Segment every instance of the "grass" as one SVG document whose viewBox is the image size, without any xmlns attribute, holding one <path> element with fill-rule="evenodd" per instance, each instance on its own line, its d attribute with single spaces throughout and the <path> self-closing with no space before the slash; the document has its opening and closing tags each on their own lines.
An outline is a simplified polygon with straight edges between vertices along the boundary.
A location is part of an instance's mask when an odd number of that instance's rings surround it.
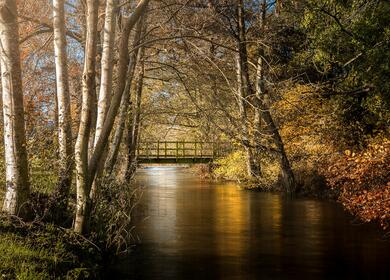
<svg viewBox="0 0 390 280">
<path fill-rule="evenodd" d="M 93 217 L 91 224 L 91 233 L 89 237 L 95 244 L 83 237 L 75 233 L 71 229 L 67 229 L 39 220 L 42 215 L 48 195 L 53 191 L 57 178 L 54 172 L 48 172 L 32 166 L 31 186 L 32 196 L 31 202 L 36 213 L 36 220 L 32 222 L 25 222 L 15 217 L 11 217 L 0 212 L 0 279 L 27 279 L 31 280 L 46 279 L 99 279 L 99 275 L 105 262 L 109 262 L 117 256 L 128 253 L 131 248 L 133 226 L 130 213 L 136 204 L 139 193 L 128 184 L 117 183 L 109 180 L 101 186 L 100 201 L 95 205 Z M 0 189 L 0 201 L 3 201 L 5 187 Z M 72 188 L 70 203 L 74 200 L 74 188 Z M 69 211 L 69 220 L 72 220 L 73 212 Z M 0 183 L 5 180 L 0 174 Z"/>
<path fill-rule="evenodd" d="M 81 237 L 68 230 L 56 227 L 50 224 L 28 223 L 22 222 L 15 218 L 11 218 L 0 214 L 0 279 L 27 279 L 31 280 L 46 279 L 97 279 L 98 265 L 101 261 L 99 251 L 90 243 Z"/>
<path fill-rule="evenodd" d="M 98 272 L 101 262 L 101 253 L 90 243 L 82 237 L 77 235 L 70 230 L 61 228 L 51 224 L 36 222 L 25 223 L 17 218 L 8 216 L 0 212 L 0 280 L 16 279 L 20 280 L 61 279 L 94 279 L 98 278 Z M 31 178 L 31 188 L 33 193 L 43 195 L 48 195 L 53 191 L 57 178 L 55 172 L 46 172 L 34 167 Z M 5 188 L 3 186 L 0 190 L 0 202 L 3 201 Z M 0 185 L 5 186 L 4 177 L 0 175 Z"/>
</svg>

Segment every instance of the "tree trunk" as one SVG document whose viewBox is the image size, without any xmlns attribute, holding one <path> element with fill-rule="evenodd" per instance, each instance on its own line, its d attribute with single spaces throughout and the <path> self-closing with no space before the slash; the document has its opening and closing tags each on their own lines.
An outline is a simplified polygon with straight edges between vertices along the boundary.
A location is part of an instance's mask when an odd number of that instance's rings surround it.
<svg viewBox="0 0 390 280">
<path fill-rule="evenodd" d="M 17 215 L 21 217 L 27 217 L 29 208 L 25 205 L 29 198 L 30 192 L 26 144 L 22 84 L 20 59 L 18 19 L 16 1 L 12 0 L 0 0 L 0 53 L 1 65 L 4 129 L 5 160 L 6 170 L 6 190 L 3 211 L 13 215 Z"/>
<path fill-rule="evenodd" d="M 97 142 L 92 156 L 89 162 L 89 171 L 90 185 L 94 180 L 96 172 L 111 131 L 117 114 L 125 87 L 126 81 L 126 76 L 129 59 L 128 46 L 129 36 L 132 29 L 146 9 L 149 0 L 141 0 L 129 18 L 125 22 L 122 32 L 119 47 L 118 72 L 117 85 L 116 90 L 114 95 L 103 126 L 101 130 L 100 136 Z"/>
<path fill-rule="evenodd" d="M 128 48 L 128 43 L 130 32 L 144 11 L 149 1 L 150 0 L 141 0 L 131 15 L 126 21 L 121 36 L 119 48 L 119 58 L 117 88 L 108 111 L 104 124 L 100 132 L 100 136 L 96 143 L 90 160 L 88 160 L 88 142 L 90 129 L 91 97 L 94 93 L 94 86 L 96 55 L 97 31 L 97 20 L 98 0 L 87 0 L 87 31 L 85 53 L 85 60 L 83 78 L 83 95 L 82 108 L 78 139 L 76 145 L 77 197 L 77 204 L 75 226 L 75 232 L 84 233 L 88 232 L 88 222 L 90 218 L 91 203 L 90 196 L 91 187 L 96 175 L 97 170 L 107 142 L 114 123 L 125 85 L 126 77 L 126 69 L 129 61 Z"/>
<path fill-rule="evenodd" d="M 294 175 L 286 153 L 285 151 L 284 144 L 281 137 L 277 127 L 276 126 L 271 115 L 268 104 L 262 100 L 263 106 L 262 104 L 263 118 L 272 135 L 274 142 L 280 154 L 281 158 L 281 181 L 284 191 L 288 193 L 291 193 L 295 192 L 295 187 L 296 187 Z"/>
<path fill-rule="evenodd" d="M 53 18 L 54 40 L 54 46 L 56 73 L 57 100 L 58 122 L 58 131 L 59 153 L 60 160 L 59 175 L 59 181 L 52 199 L 55 203 L 54 218 L 57 222 L 62 218 L 63 214 L 67 207 L 68 198 L 72 180 L 73 162 L 73 150 L 71 124 L 70 95 L 68 77 L 66 45 L 65 28 L 65 23 L 64 0 L 53 0 Z"/>
<path fill-rule="evenodd" d="M 101 63 L 101 74 L 100 87 L 98 99 L 97 116 L 96 129 L 95 134 L 94 144 L 95 146 L 100 136 L 101 131 L 106 117 L 109 106 L 112 89 L 113 66 L 114 48 L 114 43 L 116 30 L 115 26 L 116 20 L 117 8 L 118 0 L 107 0 L 105 12 L 105 17 L 103 41 L 103 49 Z"/>
<path fill-rule="evenodd" d="M 265 59 L 265 55 L 264 46 L 259 45 L 258 52 L 258 56 L 256 74 L 256 104 L 260 104 L 261 97 L 265 91 L 265 73 L 266 63 L 264 63 Z M 255 134 L 255 143 L 259 142 L 261 138 L 261 121 L 262 117 L 261 106 L 255 106 L 255 118 L 254 122 Z M 265 25 L 267 5 L 267 0 L 263 0 L 261 4 L 260 30 L 261 35 L 264 36 L 265 34 Z"/>
<path fill-rule="evenodd" d="M 247 50 L 246 45 L 246 35 L 245 22 L 244 5 L 242 0 L 239 0 L 237 7 L 237 15 L 238 19 L 237 23 L 238 33 L 238 46 L 239 52 L 237 58 L 237 70 L 238 90 L 239 106 L 242 124 L 243 125 L 242 134 L 241 136 L 243 145 L 246 152 L 247 160 L 247 168 L 249 177 L 253 178 L 260 177 L 260 167 L 257 163 L 253 150 L 250 146 L 247 112 L 247 98 L 252 95 L 252 90 L 249 77 L 248 60 Z"/>
<path fill-rule="evenodd" d="M 83 233 L 87 232 L 87 219 L 89 218 L 90 204 L 89 194 L 90 190 L 90 179 L 88 175 L 88 148 L 90 131 L 92 96 L 94 95 L 95 85 L 95 72 L 97 41 L 97 31 L 98 9 L 99 0 L 87 0 L 87 11 L 86 20 L 87 30 L 85 52 L 84 67 L 82 81 L 82 101 L 81 116 L 78 136 L 75 147 L 76 174 L 77 196 L 76 216 L 75 219 L 74 230 L 78 233 Z"/>
<path fill-rule="evenodd" d="M 134 114 L 133 122 L 131 126 L 129 125 L 127 141 L 128 156 L 127 165 L 125 173 L 125 180 L 129 180 L 134 173 L 136 165 L 136 149 L 138 144 L 138 140 L 140 127 L 140 122 L 141 104 L 143 87 L 144 73 L 144 64 L 142 60 L 140 63 L 140 69 L 137 76 L 136 85 L 136 97 L 134 111 L 133 116 Z M 141 61 L 143 57 L 144 48 L 141 53 Z"/>
<path fill-rule="evenodd" d="M 266 89 L 265 79 L 266 67 L 264 46 L 259 46 L 257 63 L 256 88 L 255 121 L 257 134 L 260 135 L 260 127 L 261 119 L 263 119 L 270 134 L 280 154 L 281 160 L 281 181 L 284 191 L 292 194 L 295 190 L 295 178 L 285 150 L 283 142 L 278 129 L 273 119 L 270 111 L 269 98 Z M 263 0 L 262 6 L 261 25 L 261 29 L 263 33 L 265 32 L 266 8 L 267 4 L 266 0 Z M 259 139 L 255 140 L 259 142 Z"/>
<path fill-rule="evenodd" d="M 131 86 L 133 79 L 134 75 L 134 71 L 137 63 L 139 48 L 136 48 L 132 54 L 130 58 L 128 67 L 127 72 L 127 76 L 126 85 L 123 93 L 120 107 L 120 111 L 118 117 L 118 122 L 113 139 L 110 145 L 109 154 L 106 161 L 105 169 L 107 174 L 110 175 L 114 168 L 117 158 L 119 152 L 120 144 L 122 140 L 125 127 L 126 119 L 130 109 L 131 91 Z M 138 22 L 134 39 L 133 44 L 134 49 L 140 42 L 141 35 L 142 31 L 142 27 L 145 20 L 144 18 Z"/>
<path fill-rule="evenodd" d="M 118 0 L 107 0 L 105 10 L 105 19 L 103 31 L 102 57 L 101 60 L 101 71 L 99 92 L 98 97 L 96 117 L 96 125 L 92 148 L 91 150 L 93 150 L 99 138 L 107 113 L 110 103 L 110 98 L 112 94 L 113 70 L 114 45 L 116 30 L 116 20 Z M 100 183 L 100 179 L 103 168 L 104 159 L 101 164 L 99 164 L 96 178 L 92 185 L 90 196 L 91 200 L 95 200 L 96 193 Z M 106 152 L 104 149 L 104 155 L 105 158 Z"/>
</svg>

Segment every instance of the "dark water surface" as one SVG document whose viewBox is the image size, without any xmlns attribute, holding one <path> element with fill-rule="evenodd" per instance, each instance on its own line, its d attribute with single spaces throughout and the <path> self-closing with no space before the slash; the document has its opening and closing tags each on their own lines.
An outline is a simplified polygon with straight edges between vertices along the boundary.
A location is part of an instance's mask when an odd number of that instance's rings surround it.
<svg viewBox="0 0 390 280">
<path fill-rule="evenodd" d="M 390 279 L 390 241 L 382 241 L 383 233 L 374 225 L 354 225 L 351 216 L 347 215 L 338 204 L 310 199 L 286 199 L 282 195 L 240 190 L 234 184 L 203 181 L 196 176 L 179 167 L 156 167 L 138 170 L 137 181 L 144 189 L 140 207 L 136 213 L 137 232 L 140 242 L 129 259 L 121 261 L 110 275 L 110 279 L 312 279 Z"/>
</svg>

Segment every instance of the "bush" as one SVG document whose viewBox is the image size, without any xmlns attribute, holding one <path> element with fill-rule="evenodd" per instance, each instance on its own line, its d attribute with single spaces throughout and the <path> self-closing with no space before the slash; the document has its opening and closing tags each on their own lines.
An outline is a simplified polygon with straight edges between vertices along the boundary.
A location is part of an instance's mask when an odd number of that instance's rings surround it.
<svg viewBox="0 0 390 280">
<path fill-rule="evenodd" d="M 280 170 L 280 165 L 277 159 L 271 157 L 266 154 L 259 155 L 258 160 L 259 161 L 262 173 L 260 177 L 255 180 L 249 178 L 247 174 L 247 169 L 246 156 L 244 151 L 236 151 L 223 158 L 216 161 L 217 166 L 214 171 L 215 176 L 220 179 L 231 180 L 245 183 L 246 187 L 255 188 L 260 188 L 266 190 L 274 189 L 277 184 L 279 178 Z"/>
<path fill-rule="evenodd" d="M 247 181 L 248 179 L 247 173 L 246 158 L 244 151 L 236 151 L 229 154 L 225 157 L 220 159 L 215 162 L 217 167 L 214 169 L 214 173 L 217 179 L 221 179 L 239 181 Z"/>
<path fill-rule="evenodd" d="M 390 216 L 390 174 L 389 170 L 390 162 L 390 140 L 385 137 L 380 137 L 373 139 L 366 149 L 356 153 L 349 150 L 346 150 L 344 155 L 330 165 L 323 172 L 327 179 L 329 185 L 340 192 L 340 200 L 347 209 L 362 220 L 366 222 L 373 221 L 379 221 L 384 229 L 389 228 Z"/>
</svg>

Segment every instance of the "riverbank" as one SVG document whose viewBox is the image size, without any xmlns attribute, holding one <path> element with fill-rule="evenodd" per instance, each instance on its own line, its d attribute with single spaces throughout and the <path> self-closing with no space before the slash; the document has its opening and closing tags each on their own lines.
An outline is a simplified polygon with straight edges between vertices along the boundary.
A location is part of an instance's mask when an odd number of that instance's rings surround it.
<svg viewBox="0 0 390 280">
<path fill-rule="evenodd" d="M 77 234 L 72 230 L 73 209 L 75 202 L 72 194 L 68 213 L 64 213 L 64 218 L 59 225 L 52 224 L 44 212 L 47 208 L 48 194 L 42 191 L 47 190 L 50 195 L 51 187 L 46 184 L 40 185 L 32 196 L 33 200 L 31 202 L 35 218 L 29 221 L 24 221 L 17 217 L 0 213 L 0 251 L 4 252 L 0 256 L 0 279 L 20 279 L 24 280 L 53 279 L 101 279 L 102 270 L 119 256 L 128 254 L 133 243 L 132 233 L 134 228 L 132 223 L 131 214 L 138 200 L 139 190 L 133 187 L 131 183 L 121 183 L 109 178 L 99 187 L 99 199 L 94 208 L 90 224 L 90 232 L 84 236 Z"/>
<path fill-rule="evenodd" d="M 17 218 L 0 214 L 0 252 L 0 279 L 7 279 L 33 280 L 44 279 L 98 279 L 99 273 L 103 260 L 103 256 L 99 248 L 85 238 L 69 230 L 50 224 L 45 224 L 37 222 L 24 222 Z"/>
<path fill-rule="evenodd" d="M 203 179 L 238 183 L 241 189 L 263 192 L 283 192 L 277 179 L 271 180 L 261 180 L 249 179 L 243 174 L 244 170 L 240 171 L 233 176 L 229 176 L 221 175 L 220 171 L 215 172 L 222 166 L 218 164 L 199 164 L 191 167 L 191 172 Z M 297 189 L 295 195 L 299 197 L 317 198 L 318 199 L 336 200 L 340 193 L 336 190 L 331 188 L 327 185 L 326 180 L 323 176 L 317 174 L 316 176 L 307 176 L 304 178 L 298 174 L 298 180 Z"/>
<path fill-rule="evenodd" d="M 390 164 L 390 140 L 385 137 L 379 137 L 368 143 L 364 149 L 354 151 L 346 150 L 342 153 L 330 155 L 319 163 L 313 164 L 314 160 L 309 157 L 307 162 L 300 160 L 292 161 L 293 170 L 296 184 L 296 195 L 338 201 L 352 214 L 362 222 L 378 222 L 384 230 L 388 230 L 390 223 L 390 173 L 387 168 Z M 246 164 L 246 155 L 241 151 L 236 151 L 210 165 L 199 166 L 196 171 L 201 177 L 238 182 L 243 188 L 258 191 L 282 191 L 279 177 L 280 171 L 278 164 L 266 158 L 261 160 L 262 177 L 258 178 L 248 178 Z"/>
</svg>

